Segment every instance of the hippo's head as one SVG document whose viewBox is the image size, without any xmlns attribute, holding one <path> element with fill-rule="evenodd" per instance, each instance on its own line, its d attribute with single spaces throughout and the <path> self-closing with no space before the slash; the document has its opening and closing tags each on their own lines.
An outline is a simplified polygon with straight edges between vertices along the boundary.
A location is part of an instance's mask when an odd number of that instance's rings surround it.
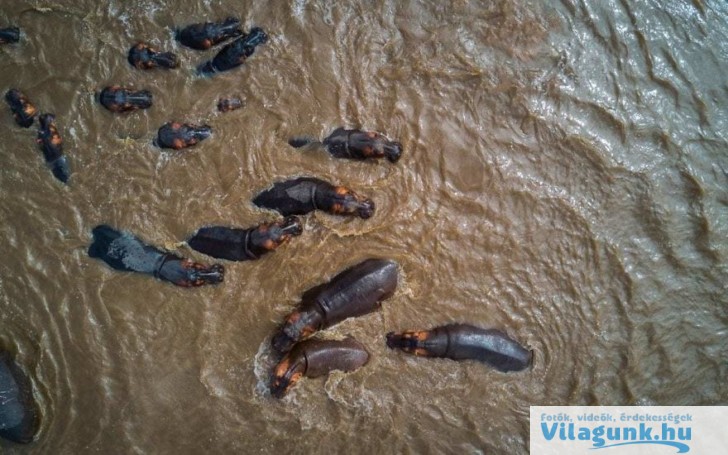
<svg viewBox="0 0 728 455">
<path fill-rule="evenodd" d="M 274 371 L 270 387 L 271 394 L 276 398 L 282 398 L 292 386 L 296 384 L 305 373 L 307 368 L 307 361 L 305 355 L 295 355 L 289 354 L 277 365 Z"/>
<path fill-rule="evenodd" d="M 45 113 L 41 115 L 40 114 L 39 119 L 40 127 L 43 129 L 48 129 L 55 126 L 54 124 L 55 120 L 55 115 L 50 113 Z"/>
<path fill-rule="evenodd" d="M 259 45 L 266 43 L 268 40 L 268 36 L 261 27 L 255 27 L 250 30 L 250 32 L 242 38 L 246 47 L 254 48 Z"/>
<path fill-rule="evenodd" d="M 399 349 L 407 353 L 420 356 L 429 356 L 430 354 L 429 350 L 427 349 L 426 342 L 429 336 L 428 331 L 406 331 L 401 333 L 389 332 L 386 336 L 386 344 L 391 349 Z"/>
<path fill-rule="evenodd" d="M 205 285 L 216 284 L 223 282 L 224 278 L 224 267 L 220 264 L 207 265 L 195 262 L 189 259 L 183 259 L 170 255 L 165 261 L 157 272 L 157 276 L 162 279 L 169 281 L 178 286 L 185 287 L 197 287 Z"/>
<path fill-rule="evenodd" d="M 364 219 L 370 218 L 375 213 L 375 205 L 372 200 L 357 193 L 343 186 L 339 186 L 334 189 L 335 195 L 335 200 L 332 206 L 331 211 L 336 214 L 355 214 Z"/>
<path fill-rule="evenodd" d="M 403 148 L 401 143 L 397 142 L 389 142 L 384 148 L 385 155 L 388 161 L 392 163 L 396 163 L 400 159 L 402 152 Z"/>
<path fill-rule="evenodd" d="M 281 236 L 285 236 L 288 238 L 295 236 L 299 236 L 303 231 L 302 223 L 298 217 L 294 216 L 288 216 L 278 226 L 281 232 Z"/>
<path fill-rule="evenodd" d="M 289 315 L 283 325 L 272 339 L 271 342 L 272 346 L 278 353 L 282 354 L 291 350 L 296 343 L 309 337 L 320 328 L 323 318 L 321 314 L 315 310 L 302 311 L 296 310 Z"/>
</svg>

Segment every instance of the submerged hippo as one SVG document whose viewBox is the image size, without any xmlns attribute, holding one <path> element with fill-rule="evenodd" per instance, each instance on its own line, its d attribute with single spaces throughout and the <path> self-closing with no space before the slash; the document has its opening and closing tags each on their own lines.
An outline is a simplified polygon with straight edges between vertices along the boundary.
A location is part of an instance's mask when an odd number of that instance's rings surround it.
<svg viewBox="0 0 728 455">
<path fill-rule="evenodd" d="M 169 148 L 177 150 L 192 146 L 205 139 L 211 136 L 212 130 L 210 126 L 204 125 L 199 126 L 193 124 L 174 122 L 169 122 L 159 128 L 157 137 L 153 143 L 160 148 Z"/>
<path fill-rule="evenodd" d="M 366 364 L 369 358 L 369 354 L 362 344 L 350 336 L 342 340 L 307 340 L 297 344 L 279 363 L 275 368 L 270 388 L 271 394 L 277 398 L 282 398 L 288 391 L 302 377 L 314 378 L 326 375 L 335 370 L 340 370 L 346 372 L 351 372 Z"/>
<path fill-rule="evenodd" d="M 129 63 L 136 68 L 144 70 L 156 68 L 160 68 L 173 69 L 179 67 L 179 61 L 177 56 L 171 52 L 160 52 L 143 42 L 138 42 L 129 50 L 128 57 Z"/>
<path fill-rule="evenodd" d="M 34 106 L 23 93 L 16 89 L 11 89 L 6 92 L 5 99 L 10 108 L 16 122 L 20 126 L 26 128 L 30 127 L 38 113 L 37 109 Z"/>
<path fill-rule="evenodd" d="M 47 113 L 40 115 L 39 120 L 40 126 L 39 126 L 37 142 L 42 150 L 46 162 L 55 177 L 63 183 L 67 183 L 70 177 L 70 171 L 68 163 L 63 151 L 63 141 L 58 131 L 55 121 L 55 115 Z"/>
<path fill-rule="evenodd" d="M 237 18 L 230 17 L 223 21 L 199 23 L 189 25 L 176 32 L 176 39 L 183 45 L 198 50 L 205 50 L 221 42 L 234 37 L 241 36 L 243 33 L 240 27 L 240 22 Z"/>
<path fill-rule="evenodd" d="M 0 45 L 4 44 L 17 43 L 20 38 L 20 29 L 17 27 L 9 27 L 5 28 L 0 28 Z"/>
<path fill-rule="evenodd" d="M 223 98 L 219 99 L 217 106 L 218 112 L 227 112 L 235 110 L 242 108 L 244 104 L 242 99 L 235 97 L 230 97 L 228 98 Z"/>
<path fill-rule="evenodd" d="M 235 261 L 255 260 L 268 253 L 302 233 L 302 226 L 300 220 L 294 215 L 283 220 L 270 223 L 263 223 L 256 227 L 247 229 L 240 229 L 217 226 L 201 228 L 187 241 L 188 245 L 195 250 L 213 257 Z"/>
<path fill-rule="evenodd" d="M 309 145 L 323 147 L 334 157 L 358 160 L 385 158 L 394 164 L 400 159 L 402 151 L 401 143 L 388 140 L 385 136 L 375 132 L 369 132 L 356 129 L 349 130 L 342 128 L 337 129 L 320 143 L 316 139 L 305 137 L 294 137 L 289 140 L 290 145 L 297 148 Z"/>
<path fill-rule="evenodd" d="M 205 75 L 211 75 L 218 72 L 228 71 L 241 65 L 254 53 L 256 47 L 267 42 L 268 37 L 264 31 L 259 27 L 251 29 L 250 33 L 239 38 L 223 47 L 213 59 L 204 63 L 198 67 L 198 73 Z"/>
<path fill-rule="evenodd" d="M 182 287 L 194 287 L 211 284 L 218 284 L 224 280 L 224 268 L 221 264 L 206 265 L 166 252 L 145 243 L 141 240 L 128 232 L 122 232 L 106 225 L 99 225 L 92 230 L 93 241 L 89 248 L 88 253 L 90 257 L 101 259 L 114 269 L 124 271 L 130 271 L 147 274 Z"/>
<path fill-rule="evenodd" d="M 398 265 L 394 261 L 382 259 L 368 259 L 340 273 L 327 283 L 315 287 L 305 292 L 299 305 L 287 318 L 272 339 L 272 346 L 278 353 L 288 352 L 294 344 L 310 336 L 317 331 L 329 327 L 349 318 L 364 315 L 374 311 L 381 306 L 381 302 L 392 296 L 398 284 Z"/>
<path fill-rule="evenodd" d="M 275 183 L 273 187 L 260 193 L 253 199 L 253 203 L 259 207 L 276 210 L 285 216 L 306 214 L 315 210 L 320 210 L 337 215 L 357 215 L 365 220 L 374 214 L 375 208 L 374 202 L 370 199 L 360 195 L 343 186 L 336 186 L 320 179 L 309 177 L 301 177 L 294 179 Z"/>
<path fill-rule="evenodd" d="M 118 86 L 107 86 L 99 93 L 99 103 L 111 112 L 121 113 L 130 112 L 141 109 L 146 109 L 152 106 L 153 102 L 152 94 L 146 90 L 136 91 Z"/>
<path fill-rule="evenodd" d="M 503 372 L 524 370 L 531 364 L 532 352 L 526 349 L 503 333 L 494 329 L 485 329 L 465 324 L 451 324 L 424 331 L 407 331 L 400 333 L 391 332 L 386 335 L 387 346 L 392 349 L 399 349 L 410 354 L 427 357 L 441 357 L 455 360 L 474 359 L 485 363 Z"/>
<path fill-rule="evenodd" d="M 31 382 L 14 361 L 9 353 L 0 348 L 0 436 L 13 442 L 26 444 L 32 442 L 40 427 L 40 415 L 33 394 Z"/>
</svg>

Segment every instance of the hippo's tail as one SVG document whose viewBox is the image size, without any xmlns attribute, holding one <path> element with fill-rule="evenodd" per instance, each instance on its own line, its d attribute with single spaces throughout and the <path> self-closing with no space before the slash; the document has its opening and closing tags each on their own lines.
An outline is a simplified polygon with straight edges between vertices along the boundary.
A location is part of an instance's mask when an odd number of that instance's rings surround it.
<svg viewBox="0 0 728 455">
<path fill-rule="evenodd" d="M 322 144 L 316 139 L 311 137 L 305 136 L 295 136 L 288 140 L 289 145 L 295 148 L 301 148 L 310 145 L 315 145 L 317 146 Z"/>
</svg>

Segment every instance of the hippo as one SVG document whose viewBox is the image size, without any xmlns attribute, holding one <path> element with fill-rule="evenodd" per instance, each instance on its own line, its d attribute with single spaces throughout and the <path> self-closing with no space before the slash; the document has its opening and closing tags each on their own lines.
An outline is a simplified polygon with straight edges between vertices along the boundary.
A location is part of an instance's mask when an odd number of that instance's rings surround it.
<svg viewBox="0 0 728 455">
<path fill-rule="evenodd" d="M 200 252 L 216 258 L 237 261 L 254 260 L 274 250 L 281 245 L 287 242 L 294 236 L 300 235 L 303 229 L 300 220 L 293 215 L 282 220 L 270 223 L 263 223 L 253 228 L 245 229 L 228 228 L 220 226 L 206 227 L 199 229 L 187 242 L 190 247 Z"/>
<path fill-rule="evenodd" d="M 106 87 L 99 93 L 99 103 L 111 112 L 120 113 L 130 112 L 141 109 L 146 109 L 152 106 L 153 102 L 152 94 L 146 90 L 136 91 L 115 85 Z"/>
<path fill-rule="evenodd" d="M 364 220 L 374 215 L 375 205 L 373 201 L 343 186 L 336 186 L 320 179 L 309 177 L 300 177 L 295 179 L 275 183 L 270 189 L 262 191 L 253 199 L 253 203 L 259 207 L 275 210 L 285 216 L 292 215 L 302 215 L 317 210 L 321 210 L 331 214 L 340 215 L 357 215 Z"/>
<path fill-rule="evenodd" d="M 459 360 L 471 359 L 483 362 L 502 372 L 519 371 L 528 368 L 532 360 L 532 352 L 526 349 L 502 332 L 494 329 L 485 329 L 466 324 L 451 324 L 424 331 L 407 331 L 400 333 L 389 332 L 386 336 L 387 346 L 391 349 L 399 349 L 410 354 L 427 357 L 438 357 Z"/>
<path fill-rule="evenodd" d="M 385 136 L 375 132 L 369 132 L 356 129 L 347 130 L 340 126 L 321 142 L 315 139 L 306 137 L 294 137 L 289 140 L 289 145 L 296 148 L 307 146 L 315 146 L 322 147 L 334 157 L 361 161 L 369 159 L 385 158 L 392 163 L 396 163 L 400 159 L 403 149 L 401 143 L 388 140 Z"/>
<path fill-rule="evenodd" d="M 89 248 L 88 253 L 90 257 L 100 259 L 116 270 L 137 272 L 147 274 L 181 287 L 195 287 L 221 283 L 224 279 L 224 268 L 221 264 L 206 265 L 166 252 L 149 245 L 130 233 L 119 231 L 107 225 L 99 225 L 92 230 L 93 241 Z"/>
<path fill-rule="evenodd" d="M 16 122 L 20 127 L 28 128 L 33 124 L 34 118 L 38 115 L 38 111 L 23 93 L 16 89 L 11 89 L 6 92 L 5 99 L 10 108 Z"/>
<path fill-rule="evenodd" d="M 169 122 L 159 128 L 157 137 L 153 143 L 160 148 L 169 148 L 178 150 L 192 146 L 205 139 L 211 136 L 212 130 L 210 126 L 206 125 L 197 126 L 193 124 L 174 122 Z"/>
<path fill-rule="evenodd" d="M 270 387 L 271 394 L 276 398 L 282 398 L 303 376 L 313 378 L 324 376 L 335 370 L 340 370 L 346 372 L 354 371 L 367 363 L 369 358 L 369 354 L 362 344 L 352 337 L 347 337 L 342 340 L 324 340 L 312 339 L 298 343 L 278 364 L 275 368 Z"/>
<path fill-rule="evenodd" d="M 379 308 L 382 301 L 392 296 L 398 284 L 398 264 L 392 260 L 371 258 L 351 267 L 340 273 L 327 283 L 319 285 L 305 292 L 298 307 L 288 316 L 271 341 L 273 348 L 280 353 L 288 352 L 294 344 L 310 336 L 317 331 L 330 327 L 346 319 L 367 314 Z"/>
<path fill-rule="evenodd" d="M 217 107 L 218 111 L 223 113 L 235 110 L 242 108 L 244 104 L 243 100 L 237 97 L 230 97 L 228 98 L 220 98 L 218 102 Z"/>
<path fill-rule="evenodd" d="M 0 28 L 0 45 L 4 44 L 8 44 L 15 43 L 19 42 L 20 36 L 20 29 L 17 27 L 9 27 L 5 28 Z"/>
<path fill-rule="evenodd" d="M 198 72 L 203 75 L 213 75 L 214 73 L 226 71 L 233 69 L 243 64 L 247 58 L 251 56 L 254 52 L 256 47 L 267 42 L 268 37 L 264 31 L 259 27 L 255 27 L 247 34 L 224 46 L 213 59 L 204 63 L 198 67 Z"/>
<path fill-rule="evenodd" d="M 231 17 L 219 22 L 208 22 L 191 24 L 176 32 L 176 39 L 183 45 L 196 50 L 206 50 L 215 45 L 231 38 L 241 36 L 243 33 L 240 27 L 240 23 L 239 19 Z"/>
<path fill-rule="evenodd" d="M 128 57 L 129 63 L 136 68 L 144 70 L 156 68 L 173 69 L 179 67 L 179 61 L 177 56 L 171 52 L 160 52 L 143 42 L 138 42 L 129 50 Z"/>
<path fill-rule="evenodd" d="M 55 121 L 55 115 L 48 113 L 44 113 L 39 116 L 39 126 L 37 142 L 42 150 L 46 163 L 50 168 L 54 176 L 63 183 L 67 183 L 70 178 L 70 169 L 66 158 L 63 152 L 63 141 L 58 131 Z"/>
<path fill-rule="evenodd" d="M 32 442 L 40 427 L 40 415 L 36 401 L 33 395 L 32 385 L 29 379 L 16 363 L 8 352 L 0 349 L 0 437 L 17 443 L 24 444 Z"/>
</svg>

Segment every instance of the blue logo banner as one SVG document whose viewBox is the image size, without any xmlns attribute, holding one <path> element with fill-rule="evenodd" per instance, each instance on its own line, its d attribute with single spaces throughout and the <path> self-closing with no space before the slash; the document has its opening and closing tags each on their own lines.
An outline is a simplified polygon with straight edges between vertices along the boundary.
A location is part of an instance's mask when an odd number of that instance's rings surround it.
<svg viewBox="0 0 728 455">
<path fill-rule="evenodd" d="M 532 406 L 530 413 L 530 446 L 532 454 L 553 454 L 564 455 L 582 453 L 612 454 L 623 455 L 673 454 L 677 453 L 704 454 L 728 453 L 728 407 L 722 406 L 690 407 L 629 407 L 625 406 L 595 407 L 574 406 L 558 407 Z"/>
</svg>

